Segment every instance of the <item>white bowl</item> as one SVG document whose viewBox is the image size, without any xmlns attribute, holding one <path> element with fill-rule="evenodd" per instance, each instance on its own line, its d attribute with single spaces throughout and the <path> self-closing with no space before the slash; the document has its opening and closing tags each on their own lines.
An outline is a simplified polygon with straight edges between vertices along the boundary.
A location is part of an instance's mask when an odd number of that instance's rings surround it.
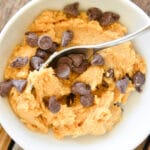
<svg viewBox="0 0 150 150">
<path fill-rule="evenodd" d="M 134 92 L 129 98 L 124 112 L 122 121 L 116 125 L 114 129 L 110 132 L 103 136 L 87 136 L 81 137 L 76 139 L 66 138 L 60 141 L 54 138 L 51 133 L 45 135 L 33 132 L 27 129 L 12 111 L 8 103 L 7 98 L 0 98 L 0 122 L 5 129 L 12 138 L 22 147 L 27 150 L 50 150 L 48 149 L 58 150 L 62 149 L 69 150 L 84 150 L 82 149 L 91 150 L 100 150 L 98 149 L 107 150 L 125 150 L 134 149 L 141 142 L 146 138 L 150 132 L 150 96 L 149 92 L 150 84 L 150 45 L 149 47 L 150 31 L 140 37 L 136 38 L 134 42 L 136 48 L 139 52 L 146 60 L 147 68 L 146 83 L 144 87 L 144 91 L 140 94 Z M 75 0 L 32 0 L 15 15 L 8 23 L 3 30 L 0 37 L 0 81 L 4 80 L 3 79 L 3 72 L 7 61 L 14 47 L 21 41 L 26 30 L 28 26 L 41 11 L 47 9 L 62 9 L 64 5 L 72 2 Z M 148 16 L 140 9 L 128 0 L 78 0 L 80 3 L 80 8 L 85 10 L 92 6 L 100 7 L 104 10 L 111 10 L 116 12 L 121 15 L 121 22 L 126 25 L 129 31 L 132 32 L 140 28 L 146 24 L 150 22 Z"/>
</svg>

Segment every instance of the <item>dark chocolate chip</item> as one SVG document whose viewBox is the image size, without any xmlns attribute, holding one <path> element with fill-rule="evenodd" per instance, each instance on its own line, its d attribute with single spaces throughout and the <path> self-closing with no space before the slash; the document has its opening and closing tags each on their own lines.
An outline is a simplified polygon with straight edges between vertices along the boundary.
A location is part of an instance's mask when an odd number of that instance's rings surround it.
<svg viewBox="0 0 150 150">
<path fill-rule="evenodd" d="M 91 89 L 90 85 L 86 84 L 82 82 L 77 82 L 73 84 L 71 88 L 72 93 L 76 95 L 86 95 L 90 94 L 91 90 Z"/>
<path fill-rule="evenodd" d="M 110 78 L 114 78 L 114 69 L 111 68 L 107 70 L 104 75 L 106 76 L 104 77 Z"/>
<path fill-rule="evenodd" d="M 43 49 L 38 48 L 35 55 L 38 57 L 42 58 L 42 59 L 46 60 L 49 56 L 48 52 L 45 50 L 41 50 Z"/>
<path fill-rule="evenodd" d="M 57 77 L 64 79 L 68 79 L 70 75 L 71 71 L 70 67 L 66 64 L 59 64 L 56 69 L 56 73 Z"/>
<path fill-rule="evenodd" d="M 103 57 L 99 54 L 94 54 L 93 58 L 91 62 L 92 65 L 104 65 L 105 62 L 104 61 Z"/>
<path fill-rule="evenodd" d="M 109 84 L 104 80 L 102 80 L 102 86 L 106 88 L 109 88 Z"/>
<path fill-rule="evenodd" d="M 39 70 L 42 64 L 43 62 L 44 64 L 44 60 L 42 58 L 35 56 L 33 56 L 30 61 L 30 65 L 32 69 Z"/>
<path fill-rule="evenodd" d="M 25 66 L 28 62 L 28 57 L 27 56 L 25 57 L 18 57 L 13 60 L 10 65 L 11 67 L 16 68 L 20 68 Z"/>
<path fill-rule="evenodd" d="M 38 35 L 36 33 L 32 32 L 27 32 L 25 33 L 26 37 L 26 41 L 29 46 L 34 47 L 38 46 Z"/>
<path fill-rule="evenodd" d="M 74 102 L 75 95 L 71 93 L 72 94 L 69 94 L 66 98 L 66 103 L 69 108 Z"/>
<path fill-rule="evenodd" d="M 140 93 L 141 91 L 142 93 L 142 87 L 135 87 L 136 91 Z"/>
<path fill-rule="evenodd" d="M 113 23 L 118 21 L 120 17 L 119 15 L 113 12 L 104 12 L 101 17 L 100 20 L 100 24 L 103 26 L 107 26 L 112 24 Z"/>
<path fill-rule="evenodd" d="M 24 88 L 25 89 L 27 82 L 27 80 L 12 80 L 12 83 L 14 87 L 19 91 L 17 92 L 21 92 L 19 93 L 23 92 Z"/>
<path fill-rule="evenodd" d="M 57 62 L 57 66 L 61 64 L 68 64 L 71 68 L 72 66 L 72 61 L 69 57 L 65 56 L 64 57 L 60 57 Z"/>
<path fill-rule="evenodd" d="M 39 37 L 38 41 L 38 45 L 41 49 L 46 50 L 50 49 L 51 48 L 53 43 L 52 42 L 51 37 L 46 35 L 43 35 Z"/>
<path fill-rule="evenodd" d="M 60 103 L 57 101 L 55 96 L 54 96 L 50 97 L 50 99 L 48 101 L 48 106 L 49 110 L 53 113 L 56 113 L 60 111 L 61 107 Z"/>
<path fill-rule="evenodd" d="M 99 8 L 93 7 L 89 9 L 88 9 L 87 13 L 89 20 L 95 20 L 99 21 L 102 15 L 102 12 Z"/>
<path fill-rule="evenodd" d="M 64 47 L 68 45 L 69 43 L 73 38 L 73 32 L 70 30 L 66 30 L 68 31 L 63 32 L 62 37 L 62 46 Z"/>
<path fill-rule="evenodd" d="M 116 86 L 121 93 L 125 93 L 128 86 L 129 81 L 130 80 L 126 77 L 122 79 L 117 81 L 116 84 Z"/>
<path fill-rule="evenodd" d="M 4 97 L 8 95 L 12 87 L 13 87 L 12 82 L 11 80 L 6 80 L 8 81 L 0 82 L 0 96 Z"/>
<path fill-rule="evenodd" d="M 55 52 L 59 46 L 59 44 L 55 42 L 53 42 L 52 45 L 52 47 L 48 50 L 50 53 L 51 54 Z"/>
<path fill-rule="evenodd" d="M 70 16 L 77 17 L 79 14 L 79 4 L 80 3 L 76 2 L 65 6 L 64 9 L 64 13 L 65 13 Z"/>
<path fill-rule="evenodd" d="M 85 59 L 79 67 L 72 67 L 72 70 L 76 73 L 80 74 L 84 72 L 84 70 L 85 72 L 89 65 L 89 62 L 86 60 Z"/>
<path fill-rule="evenodd" d="M 89 95 L 82 95 L 80 98 L 80 102 L 84 107 L 88 107 L 93 105 L 94 101 L 94 96 L 91 94 L 87 94 Z"/>
<path fill-rule="evenodd" d="M 143 72 L 137 71 L 133 76 L 133 82 L 136 88 L 137 87 L 141 87 L 145 82 L 145 74 L 141 73 Z"/>
<path fill-rule="evenodd" d="M 67 56 L 72 59 L 73 63 L 73 64 L 75 67 L 79 67 L 82 63 L 84 58 L 84 55 L 82 54 L 71 54 Z"/>
</svg>

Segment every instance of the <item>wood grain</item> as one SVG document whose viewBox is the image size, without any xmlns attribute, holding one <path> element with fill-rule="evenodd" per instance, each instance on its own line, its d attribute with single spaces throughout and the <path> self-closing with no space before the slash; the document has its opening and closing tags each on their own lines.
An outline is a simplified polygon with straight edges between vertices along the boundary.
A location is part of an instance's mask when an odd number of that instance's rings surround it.
<svg viewBox="0 0 150 150">
<path fill-rule="evenodd" d="M 30 0 L 0 0 L 0 32 L 4 26 L 9 19 L 17 12 L 17 10 L 27 3 Z M 11 139 L 0 125 L 0 150 L 7 150 L 9 144 L 11 140 Z M 134 2 L 139 6 L 150 16 L 150 0 L 133 0 L 133 2 Z M 144 142 L 135 150 L 143 150 L 143 149 L 145 142 Z M 150 148 L 148 149 L 150 150 Z"/>
<path fill-rule="evenodd" d="M 9 145 L 11 141 L 11 139 L 2 127 L 0 127 L 0 150 L 7 150 Z"/>
<path fill-rule="evenodd" d="M 10 18 L 11 17 L 16 13 L 16 11 L 29 1 L 30 0 L 0 0 L 0 32 L 1 30 L 6 23 Z"/>
</svg>

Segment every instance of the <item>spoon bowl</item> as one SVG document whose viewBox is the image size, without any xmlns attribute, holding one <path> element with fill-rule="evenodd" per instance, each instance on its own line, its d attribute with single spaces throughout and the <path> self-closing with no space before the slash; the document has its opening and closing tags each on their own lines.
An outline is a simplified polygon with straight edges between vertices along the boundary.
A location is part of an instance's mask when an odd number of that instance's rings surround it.
<svg viewBox="0 0 150 150">
<path fill-rule="evenodd" d="M 93 45 L 87 45 L 75 46 L 67 48 L 65 48 L 65 49 L 58 52 L 53 53 L 47 60 L 44 64 L 42 64 L 40 69 L 42 69 L 55 64 L 56 60 L 61 57 L 72 53 L 82 53 L 86 54 L 87 58 L 90 52 L 91 53 L 91 48 L 93 52 L 92 53 L 95 53 L 100 50 L 114 46 L 115 46 L 128 41 L 133 39 L 142 34 L 148 30 L 150 29 L 150 23 L 148 23 L 148 24 L 136 31 L 132 33 L 122 37 L 121 38 L 110 41 L 103 43 L 101 43 Z"/>
</svg>

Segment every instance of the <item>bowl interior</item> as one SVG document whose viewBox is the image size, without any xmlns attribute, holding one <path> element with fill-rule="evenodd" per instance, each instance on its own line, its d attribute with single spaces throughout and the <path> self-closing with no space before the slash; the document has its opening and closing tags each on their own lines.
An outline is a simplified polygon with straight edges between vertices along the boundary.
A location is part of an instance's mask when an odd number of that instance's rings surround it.
<svg viewBox="0 0 150 150">
<path fill-rule="evenodd" d="M 46 135 L 35 133 L 27 129 L 19 120 L 12 111 L 10 107 L 6 98 L 0 98 L 0 121 L 10 136 L 23 147 L 28 150 L 34 150 L 32 149 L 43 150 L 41 149 L 47 150 L 51 147 L 58 150 L 61 149 L 79 149 L 86 148 L 87 150 L 91 150 L 91 148 L 98 150 L 100 146 L 102 150 L 103 149 L 132 149 L 140 143 L 148 134 L 150 130 L 150 120 L 147 116 L 150 112 L 149 106 L 150 102 L 149 101 L 148 86 L 150 86 L 150 75 L 149 71 L 150 65 L 149 40 L 150 36 L 150 32 L 147 33 L 137 38 L 133 41 L 136 48 L 139 53 L 145 58 L 147 65 L 147 77 L 145 86 L 142 94 L 134 93 L 129 98 L 124 112 L 123 117 L 121 122 L 117 124 L 113 130 L 107 134 L 101 137 L 88 136 L 82 137 L 76 139 L 66 138 L 61 141 L 56 140 L 51 133 Z M 4 29 L 1 34 L 0 41 L 0 73 L 0 81 L 4 80 L 3 79 L 3 72 L 7 61 L 14 47 L 21 41 L 26 30 L 28 26 L 41 11 L 47 9 L 62 9 L 64 5 L 72 2 L 75 0 L 43 0 L 45 1 L 38 0 L 29 2 L 29 3 L 11 19 Z M 103 10 L 109 10 L 114 11 L 120 14 L 121 18 L 121 23 L 127 26 L 129 33 L 135 31 L 150 22 L 148 17 L 142 11 L 129 1 L 119 0 L 92 0 L 79 0 L 80 4 L 80 8 L 83 10 L 87 10 L 87 8 L 94 6 L 101 8 Z"/>
</svg>

